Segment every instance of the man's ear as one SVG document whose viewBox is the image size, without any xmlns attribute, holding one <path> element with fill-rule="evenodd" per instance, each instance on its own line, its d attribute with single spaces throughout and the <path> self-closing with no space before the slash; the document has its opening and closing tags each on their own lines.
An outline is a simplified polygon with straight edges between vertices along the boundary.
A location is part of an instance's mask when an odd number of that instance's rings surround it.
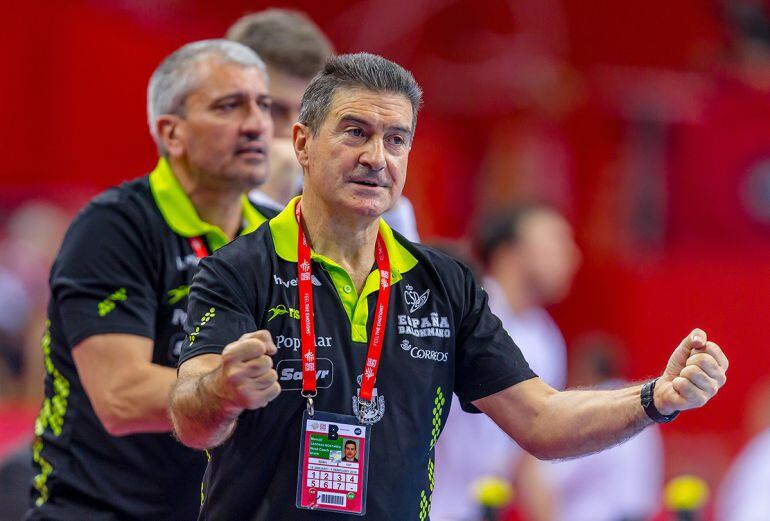
<svg viewBox="0 0 770 521">
<path fill-rule="evenodd" d="M 162 115 L 157 118 L 155 123 L 157 132 L 164 149 L 168 152 L 169 156 L 173 156 L 177 157 L 182 155 L 185 151 L 184 142 L 184 126 L 180 124 L 182 119 L 179 116 L 167 114 L 168 115 Z"/>
<path fill-rule="evenodd" d="M 297 160 L 303 168 L 307 168 L 309 163 L 308 148 L 309 142 L 312 138 L 310 127 L 298 122 L 293 125 L 292 131 L 293 137 L 293 144 L 295 153 Z"/>
</svg>

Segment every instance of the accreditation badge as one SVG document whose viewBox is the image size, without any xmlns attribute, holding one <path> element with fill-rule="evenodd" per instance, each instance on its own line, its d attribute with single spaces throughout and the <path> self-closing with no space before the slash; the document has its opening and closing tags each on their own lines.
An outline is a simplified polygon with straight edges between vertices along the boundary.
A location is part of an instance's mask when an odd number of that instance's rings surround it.
<svg viewBox="0 0 770 521">
<path fill-rule="evenodd" d="M 369 463 L 369 444 L 372 426 L 359 424 L 354 416 L 315 411 L 312 416 L 306 411 L 303 413 L 296 504 L 298 508 L 364 515 L 366 508 L 367 483 Z"/>
</svg>

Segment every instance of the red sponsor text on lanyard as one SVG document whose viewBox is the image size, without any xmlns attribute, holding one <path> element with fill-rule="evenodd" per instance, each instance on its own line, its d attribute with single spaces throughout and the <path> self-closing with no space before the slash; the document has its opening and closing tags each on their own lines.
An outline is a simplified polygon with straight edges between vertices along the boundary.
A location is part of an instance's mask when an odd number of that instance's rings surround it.
<svg viewBox="0 0 770 521">
<path fill-rule="evenodd" d="M 300 201 L 295 206 L 295 213 L 298 225 L 298 279 L 303 379 L 303 387 L 302 394 L 308 398 L 316 395 L 316 365 L 311 252 L 302 227 Z M 359 399 L 371 401 L 380 361 L 389 302 L 391 273 L 388 253 L 380 233 L 378 232 L 375 248 L 375 256 L 380 279 L 380 284 L 372 329 L 367 356 L 363 372 Z"/>
<path fill-rule="evenodd" d="M 198 259 L 202 259 L 208 256 L 209 253 L 203 240 L 202 237 L 189 237 L 188 241 L 194 253 Z"/>
</svg>

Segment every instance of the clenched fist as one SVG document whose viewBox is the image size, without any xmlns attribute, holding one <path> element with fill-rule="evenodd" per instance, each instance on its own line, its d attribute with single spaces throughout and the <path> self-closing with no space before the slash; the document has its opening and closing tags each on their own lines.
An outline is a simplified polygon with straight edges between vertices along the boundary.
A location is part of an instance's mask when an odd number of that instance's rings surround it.
<svg viewBox="0 0 770 521">
<path fill-rule="evenodd" d="M 277 352 L 269 331 L 262 330 L 245 334 L 238 340 L 227 345 L 222 352 L 221 365 L 214 379 L 213 391 L 222 401 L 225 408 L 234 416 L 246 409 L 255 409 L 264 407 L 280 393 L 281 389 L 271 356 Z"/>
<path fill-rule="evenodd" d="M 729 364 L 728 359 L 717 344 L 707 340 L 706 332 L 696 328 L 690 335 L 683 340 L 673 353 L 663 374 L 656 383 L 654 391 L 654 404 L 661 414 L 668 415 L 678 410 L 685 410 L 701 407 L 716 394 L 726 381 L 726 374 Z"/>
</svg>

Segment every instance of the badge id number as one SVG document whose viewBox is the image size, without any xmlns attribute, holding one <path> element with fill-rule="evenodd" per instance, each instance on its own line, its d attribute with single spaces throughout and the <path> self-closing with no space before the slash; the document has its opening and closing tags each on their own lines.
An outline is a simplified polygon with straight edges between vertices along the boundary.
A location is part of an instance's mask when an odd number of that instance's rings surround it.
<svg viewBox="0 0 770 521">
<path fill-rule="evenodd" d="M 303 415 L 296 504 L 297 508 L 329 511 L 361 515 L 365 514 L 369 457 L 370 426 L 359 424 L 354 416 L 329 413 L 316 410 L 312 417 L 306 411 Z"/>
</svg>

